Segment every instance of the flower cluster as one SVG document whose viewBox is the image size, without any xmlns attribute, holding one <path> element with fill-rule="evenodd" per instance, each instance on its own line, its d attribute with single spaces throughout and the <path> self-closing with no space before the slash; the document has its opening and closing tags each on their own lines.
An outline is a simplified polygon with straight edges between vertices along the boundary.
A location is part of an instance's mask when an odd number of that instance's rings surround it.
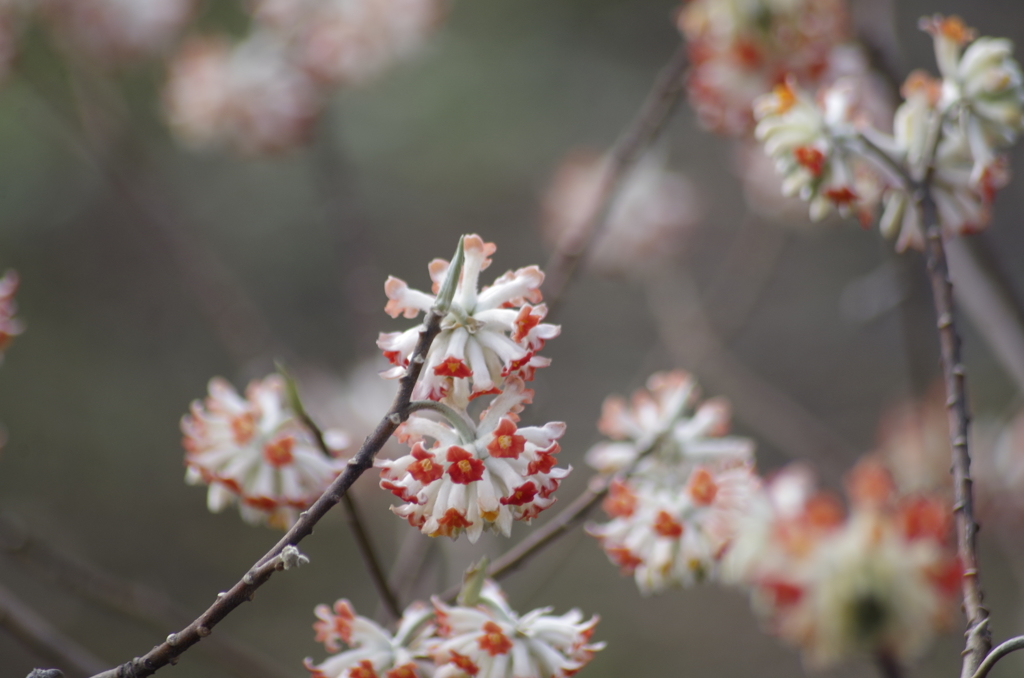
<svg viewBox="0 0 1024 678">
<path fill-rule="evenodd" d="M 452 303 L 441 325 L 441 331 L 431 345 L 421 376 L 412 397 L 439 400 L 449 395 L 457 400 L 470 399 L 497 392 L 502 379 L 517 374 L 527 381 L 531 380 L 535 369 L 547 366 L 550 361 L 537 355 L 547 340 L 558 336 L 560 327 L 542 322 L 548 312 L 539 290 L 545 276 L 536 265 L 506 272 L 489 287 L 478 289 L 479 274 L 489 266 L 496 247 L 474 234 L 463 238 L 465 261 Z M 390 276 L 384 286 L 389 302 L 384 309 L 392 317 L 413 318 L 431 308 L 435 301 L 435 296 L 411 288 L 402 280 Z M 404 332 L 382 333 L 377 343 L 394 367 L 384 374 L 391 379 L 403 375 L 423 327 L 422 323 Z M 447 274 L 449 265 L 447 261 L 436 259 L 428 265 L 435 295 Z"/>
<path fill-rule="evenodd" d="M 561 328 L 541 322 L 547 313 L 539 291 L 544 275 L 535 265 L 503 274 L 489 287 L 478 289 L 479 273 L 488 266 L 496 247 L 473 234 L 462 238 L 463 263 L 451 303 L 425 359 L 422 374 L 413 391 L 413 397 L 429 399 L 421 404 L 432 412 L 414 414 L 399 428 L 398 437 L 412 446 L 410 453 L 395 460 L 378 460 L 382 486 L 407 503 L 391 509 L 427 535 L 456 537 L 464 531 L 474 543 L 485 528 L 509 535 L 513 520 L 529 521 L 554 502 L 553 493 L 570 470 L 554 467 L 565 425 L 556 421 L 540 427 L 518 427 L 519 414 L 532 400 L 533 392 L 524 386 L 536 369 L 550 362 L 536 354 L 548 339 L 557 336 Z M 434 307 L 436 297 L 408 287 L 406 283 L 391 276 L 384 287 L 389 300 L 385 309 L 390 316 L 411 318 Z M 403 374 L 410 362 L 423 324 L 403 332 L 382 333 L 377 344 L 394 366 L 382 376 L 394 378 Z M 436 260 L 429 265 L 436 295 L 449 272 L 448 261 Z M 467 411 L 471 401 L 484 395 L 496 395 L 475 423 Z"/>
<path fill-rule="evenodd" d="M 553 422 L 540 427 L 519 427 L 516 413 L 532 400 L 533 394 L 518 377 L 510 377 L 505 383 L 504 391 L 493 400 L 476 426 L 466 416 L 460 425 L 415 414 L 397 431 L 400 439 L 412 445 L 411 452 L 395 460 L 378 460 L 375 464 L 381 468 L 381 487 L 389 490 L 406 503 L 391 510 L 427 535 L 457 537 L 464 529 L 471 542 L 476 542 L 485 527 L 509 537 L 513 520 L 530 521 L 556 501 L 552 495 L 570 470 L 555 467 L 558 442 L 566 428 L 562 422 Z M 423 441 L 428 439 L 434 442 L 428 449 Z"/>
<path fill-rule="evenodd" d="M 603 645 L 590 640 L 598 620 L 596 616 L 586 621 L 577 609 L 560 616 L 549 615 L 550 608 L 537 609 L 521 616 L 511 609 L 499 587 L 493 581 L 486 581 L 476 605 L 448 605 L 435 597 L 432 609 L 420 603 L 414 603 L 406 610 L 393 635 L 369 619 L 356 615 L 347 600 L 339 600 L 332 610 L 325 605 L 316 607 L 316 639 L 323 642 L 329 651 L 338 653 L 340 640 L 351 648 L 316 665 L 307 658 L 306 666 L 314 678 L 463 678 L 471 676 L 487 678 L 567 678 L 582 668 Z"/>
<path fill-rule="evenodd" d="M 182 417 L 181 428 L 184 435 L 186 479 L 190 484 L 209 484 L 208 508 L 217 513 L 232 503 L 238 503 L 242 517 L 251 524 L 266 522 L 275 527 L 287 528 L 296 520 L 298 512 L 310 506 L 345 468 L 345 460 L 322 454 L 312 435 L 301 423 L 286 401 L 285 384 L 280 376 L 273 375 L 249 385 L 244 398 L 226 381 L 215 377 L 209 384 L 209 395 L 205 402 L 193 401 L 191 413 Z M 338 430 L 325 435 L 326 443 L 333 453 L 339 453 L 348 446 L 347 436 Z"/>
<path fill-rule="evenodd" d="M 949 624 L 959 588 L 961 568 L 951 546 L 951 511 L 946 501 L 929 495 L 898 495 L 886 469 L 870 457 L 855 467 L 847 481 L 852 511 L 846 517 L 840 502 L 830 495 L 815 491 L 813 479 L 804 469 L 786 469 L 768 482 L 744 520 L 724 562 L 725 578 L 750 588 L 755 610 L 763 617 L 769 630 L 802 649 L 806 661 L 813 666 L 827 666 L 855 652 L 883 652 L 902 662 L 920 655 L 936 632 Z"/>
<path fill-rule="evenodd" d="M 625 274 L 650 268 L 652 264 L 663 262 L 677 252 L 684 238 L 697 224 L 703 213 L 697 190 L 686 176 L 666 169 L 663 159 L 654 154 L 647 154 L 630 173 L 616 195 L 603 226 L 588 254 L 588 265 L 604 274 Z M 602 188 L 608 180 L 608 158 L 589 151 L 577 151 L 570 155 L 558 169 L 544 200 L 543 236 L 553 249 L 576 252 L 589 235 L 585 229 L 598 210 Z"/>
<path fill-rule="evenodd" d="M 720 558 L 733 537 L 736 521 L 745 513 L 759 483 L 753 471 L 751 440 L 726 435 L 729 422 L 728 406 L 718 399 L 699 403 L 696 382 L 685 372 L 652 374 L 647 388 L 636 391 L 630 406 L 617 396 L 606 400 L 599 429 L 620 442 L 600 443 L 588 453 L 588 463 L 605 473 L 620 473 L 624 476 L 613 480 L 603 506 L 612 521 L 588 527 L 588 532 L 599 539 L 608 557 L 627 574 L 633 574 L 642 593 L 659 592 L 670 586 L 686 586 L 716 576 Z"/>
<path fill-rule="evenodd" d="M 3 357 L 3 352 L 7 350 L 13 338 L 25 330 L 22 321 L 14 317 L 17 307 L 14 297 L 19 284 L 19 277 L 13 270 L 9 270 L 0 279 L 0 361 Z"/>
<path fill-rule="evenodd" d="M 756 97 L 770 90 L 788 75 L 811 89 L 834 77 L 837 63 L 833 52 L 849 39 L 845 5 L 841 0 L 690 0 L 678 14 L 678 26 L 687 39 L 692 67 L 686 81 L 690 99 L 704 125 L 716 131 L 732 135 L 746 134 L 752 126 L 751 106 Z"/>
<path fill-rule="evenodd" d="M 912 74 L 901 90 L 904 101 L 894 114 L 892 135 L 876 129 L 860 104 L 865 89 L 854 81 L 842 80 L 810 97 L 791 79 L 757 100 L 754 107 L 759 121 L 755 133 L 784 176 L 783 191 L 810 201 L 811 217 L 818 220 L 837 207 L 842 212 L 855 212 L 866 225 L 880 210 L 879 226 L 884 235 L 895 237 L 897 250 L 923 246 L 925 235 L 920 212 L 911 197 L 917 184 L 927 177 L 941 228 L 946 235 L 969 233 L 985 227 L 994 195 L 1008 180 L 1006 159 L 1000 154 L 1014 142 L 1024 123 L 1024 82 L 1019 65 L 1011 58 L 1012 44 L 1005 39 L 981 38 L 972 42 L 974 35 L 959 18 L 938 16 L 922 21 L 922 27 L 933 35 L 941 81 L 919 71 Z"/>
<path fill-rule="evenodd" d="M 222 37 L 202 36 L 189 39 L 172 61 L 164 98 L 167 118 L 175 132 L 190 146 L 227 146 L 248 154 L 280 152 L 307 142 L 314 122 L 321 114 L 331 88 L 367 82 L 393 63 L 417 52 L 443 15 L 444 0 L 253 0 L 251 31 L 235 44 Z"/>
</svg>

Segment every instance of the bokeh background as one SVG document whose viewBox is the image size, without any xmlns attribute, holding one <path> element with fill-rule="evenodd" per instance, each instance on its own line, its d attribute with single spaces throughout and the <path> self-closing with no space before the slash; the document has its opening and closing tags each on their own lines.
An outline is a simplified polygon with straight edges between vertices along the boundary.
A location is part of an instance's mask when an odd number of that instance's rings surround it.
<svg viewBox="0 0 1024 678">
<path fill-rule="evenodd" d="M 658 69 L 678 45 L 673 0 L 459 0 L 424 51 L 369 85 L 338 91 L 309 146 L 265 159 L 185 149 L 167 132 L 160 108 L 161 63 L 76 77 L 42 30 L 28 32 L 15 70 L 0 89 L 0 267 L 18 270 L 20 315 L 28 325 L 0 366 L 0 417 L 8 437 L 0 455 L 0 506 L 5 522 L 0 582 L 111 666 L 145 652 L 173 629 L 113 613 L 30 556 L 48 548 L 127 582 L 140 582 L 195 616 L 279 538 L 269 529 L 246 526 L 233 511 L 207 513 L 204 489 L 184 485 L 178 420 L 215 374 L 242 386 L 272 370 L 275 357 L 289 364 L 317 417 L 358 430 L 359 412 L 387 402 L 387 387 L 354 376 L 373 372 L 374 334 L 408 326 L 383 314 L 383 282 L 388 273 L 425 287 L 427 261 L 450 256 L 459 234 L 474 232 L 497 244 L 496 272 L 548 259 L 538 231 L 541 197 L 561 159 L 576 146 L 607 148 L 636 112 Z M 708 394 L 729 396 L 737 405 L 736 431 L 758 439 L 760 468 L 771 471 L 794 456 L 808 458 L 827 484 L 838 488 L 843 470 L 873 446 L 886 408 L 926 393 L 940 371 L 929 292 L 920 255 L 897 256 L 876 234 L 837 220 L 808 229 L 748 216 L 732 144 L 700 129 L 689 106 L 681 106 L 660 143 L 660 151 L 697 185 L 707 212 L 666 273 L 610 279 L 582 270 L 555 317 L 564 332 L 545 349 L 554 365 L 538 374 L 526 422 L 567 421 L 561 459 L 577 468 L 559 492 L 563 505 L 586 484 L 583 454 L 599 438 L 595 425 L 605 395 L 631 392 L 654 370 L 679 367 L 696 373 Z M 676 674 L 779 677 L 802 673 L 799 655 L 760 631 L 742 594 L 710 586 L 643 599 L 590 539 L 577 530 L 505 581 L 514 607 L 578 608 L 603 617 L 595 638 L 609 643 L 582 674 L 590 677 Z M 375 611 L 374 593 L 341 515 L 330 515 L 302 546 L 313 562 L 299 571 L 280 575 L 214 631 L 242 644 L 278 676 L 305 676 L 302 658 L 324 656 L 311 631 L 313 606 L 347 596 L 363 614 Z M 891 7 L 903 67 L 934 68 L 930 39 L 915 28 L 922 13 L 959 13 L 982 33 L 1024 41 L 1024 6 L 1016 0 L 902 0 Z M 980 558 L 997 638 L 1020 632 L 1024 561 L 1015 555 L 1013 535 L 982 530 Z M 1021 179 L 1000 193 L 992 226 L 973 243 L 1012 296 L 1024 292 Z M 980 419 L 1005 420 L 1019 404 L 1019 390 L 976 327 L 966 326 L 971 405 Z M 454 583 L 470 560 L 501 553 L 510 542 L 486 537 L 473 548 L 464 541 L 430 544 L 417 585 L 421 596 Z M 410 528 L 387 511 L 390 498 L 368 473 L 354 489 L 385 559 L 395 559 Z M 190 678 L 237 675 L 199 646 L 160 674 Z M 0 678 L 19 678 L 44 662 L 0 630 Z M 960 633 L 946 636 L 911 675 L 951 675 L 959 665 Z M 234 2 L 207 2 L 199 23 L 238 31 L 245 18 Z M 885 16 L 884 3 L 852 1 L 854 13 L 869 22 Z M 866 660 L 830 672 L 845 677 L 876 671 Z M 993 675 L 1011 675 L 1021 664 L 1010 658 Z M 778 406 L 800 417 L 778 419 Z M 513 541 L 530 529 L 517 523 Z"/>
</svg>

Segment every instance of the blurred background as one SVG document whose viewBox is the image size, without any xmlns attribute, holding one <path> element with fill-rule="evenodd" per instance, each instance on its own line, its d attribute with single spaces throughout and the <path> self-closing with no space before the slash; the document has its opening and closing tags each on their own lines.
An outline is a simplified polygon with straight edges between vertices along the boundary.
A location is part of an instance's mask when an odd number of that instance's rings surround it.
<svg viewBox="0 0 1024 678">
<path fill-rule="evenodd" d="M 235 510 L 209 514 L 203 488 L 185 485 L 178 420 L 217 374 L 239 387 L 272 371 L 274 358 L 289 364 L 312 411 L 323 423 L 347 427 L 358 441 L 385 410 L 393 384 L 376 382 L 376 333 L 409 327 L 384 315 L 383 281 L 390 273 L 424 289 L 430 259 L 450 257 L 460 233 L 476 233 L 497 244 L 493 273 L 546 261 L 544 198 L 561 162 L 579 147 L 604 152 L 633 118 L 660 68 L 679 45 L 673 0 L 459 0 L 415 52 L 370 79 L 330 91 L 295 142 L 269 149 L 182 140 L 168 128 L 167 57 L 119 59 L 76 44 L 59 2 L 18 28 L 17 53 L 0 91 L 0 268 L 19 272 L 18 315 L 27 324 L 0 366 L 0 417 L 7 435 L 0 457 L 0 584 L 111 667 L 143 653 L 176 628 L 159 620 L 168 605 L 195 617 L 278 539 L 279 532 L 242 524 Z M 655 150 L 660 162 L 689 178 L 692 208 L 685 234 L 656 269 L 642 258 L 627 271 L 584 265 L 555 313 L 563 334 L 545 349 L 554 364 L 538 373 L 524 423 L 568 422 L 560 460 L 576 467 L 544 521 L 583 489 L 588 475 L 582 456 L 600 437 L 595 426 L 605 396 L 630 393 L 657 369 L 680 368 L 696 373 L 706 392 L 733 400 L 736 431 L 758 440 L 758 467 L 769 472 L 795 457 L 806 459 L 833 488 L 857 457 L 879 445 L 879 428 L 907 403 L 925 398 L 940 372 L 929 286 L 920 254 L 895 255 L 890 244 L 850 220 L 807 225 L 801 209 L 772 218 L 749 207 L 737 169 L 753 162 L 730 141 L 702 129 L 690 105 L 682 103 Z M 515 609 L 578 607 L 603 618 L 594 638 L 609 642 L 582 674 L 595 677 L 679 673 L 781 677 L 802 673 L 799 655 L 760 631 L 743 594 L 711 586 L 643 598 L 579 529 L 504 582 Z M 265 668 L 265 678 L 307 675 L 301 660 L 325 656 L 311 630 L 314 605 L 346 596 L 362 614 L 373 614 L 377 601 L 345 523 L 335 511 L 302 546 L 312 564 L 279 576 L 214 631 L 241 646 L 242 661 L 198 646 L 160 674 L 188 678 L 255 674 L 244 660 Z M 916 29 L 921 14 L 958 13 L 981 32 L 1024 42 L 1024 6 L 1017 0 L 851 1 L 855 27 L 874 36 L 901 79 L 913 66 L 934 71 L 931 39 Z M 1017 412 L 1022 384 L 979 318 L 965 322 L 966 357 L 980 455 Z M 988 523 L 982 514 L 981 557 L 996 638 L 1020 633 L 1024 559 L 1013 514 Z M 1024 292 L 1021 179 L 1015 179 L 997 198 L 991 227 L 969 243 L 984 279 L 1014 304 Z M 481 554 L 499 555 L 511 542 L 486 536 L 476 545 L 445 541 L 430 545 L 416 588 L 422 596 L 449 586 Z M 378 549 L 393 562 L 411 528 L 387 511 L 391 499 L 370 473 L 354 487 Z M 244 36 L 249 19 L 242 3 L 220 0 L 193 7 L 189 31 Z M 0 629 L 0 678 L 21 678 L 45 661 Z M 954 629 L 911 674 L 952 674 L 963 643 Z M 111 598 L 137 593 L 125 606 L 152 611 L 150 622 L 112 610 Z M 872 675 L 868 661 L 835 669 L 834 675 Z M 1021 669 L 1011 657 L 993 675 Z M 517 523 L 513 542 L 530 529 Z"/>
</svg>

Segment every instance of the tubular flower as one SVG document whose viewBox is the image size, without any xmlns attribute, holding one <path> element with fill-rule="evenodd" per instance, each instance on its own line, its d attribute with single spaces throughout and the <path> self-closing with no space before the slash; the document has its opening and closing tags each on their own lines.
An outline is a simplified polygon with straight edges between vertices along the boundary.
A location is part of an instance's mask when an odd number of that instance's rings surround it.
<svg viewBox="0 0 1024 678">
<path fill-rule="evenodd" d="M 606 399 L 599 427 L 602 433 L 621 442 L 597 444 L 587 455 L 587 462 L 603 473 L 623 473 L 625 477 L 613 481 L 603 507 L 611 518 L 610 523 L 588 526 L 588 532 L 599 539 L 608 556 L 626 574 L 633 574 L 642 593 L 660 592 L 671 585 L 686 586 L 716 575 L 718 560 L 734 534 L 736 520 L 746 511 L 749 499 L 757 494 L 758 481 L 752 472 L 753 444 L 747 439 L 728 436 L 729 408 L 723 400 L 710 400 L 698 405 L 697 382 L 684 371 L 652 374 L 645 389 L 636 390 L 629 406 L 618 396 Z"/>
<path fill-rule="evenodd" d="M 3 358 L 3 352 L 7 350 L 14 337 L 24 332 L 24 324 L 13 315 L 18 311 L 14 296 L 19 285 L 19 277 L 15 271 L 9 270 L 0 279 L 0 362 Z"/>
<path fill-rule="evenodd" d="M 810 217 L 817 222 L 836 209 L 844 216 L 854 214 L 868 220 L 875 205 L 871 198 L 879 191 L 874 173 L 867 168 L 864 161 L 851 147 L 851 142 L 867 124 L 857 114 L 857 87 L 855 82 L 841 80 L 819 93 L 819 103 L 814 102 L 797 88 L 791 79 L 756 100 L 754 111 L 758 122 L 755 132 L 756 138 L 764 143 L 764 151 L 775 160 L 776 168 L 783 175 L 782 191 L 785 196 L 797 195 L 810 204 Z"/>
<path fill-rule="evenodd" d="M 165 114 L 174 132 L 186 143 L 196 147 L 228 146 L 247 154 L 282 152 L 302 143 L 308 138 L 322 105 L 320 93 L 310 78 L 291 61 L 285 45 L 275 36 L 266 31 L 254 33 L 235 46 L 217 37 L 199 37 L 188 40 L 171 62 L 164 97 Z"/>
<path fill-rule="evenodd" d="M 261 381 L 252 381 L 243 399 L 228 382 L 218 378 L 211 379 L 206 403 L 192 402 L 191 413 L 182 417 L 181 428 L 184 435 L 186 481 L 191 484 L 209 483 L 208 508 L 217 513 L 237 500 L 243 519 L 254 524 L 265 521 L 276 527 L 287 528 L 294 522 L 298 513 L 312 504 L 345 467 L 345 460 L 323 456 L 311 435 L 302 425 L 286 403 L 283 379 L 273 374 Z M 344 434 L 333 432 L 328 438 L 339 452 L 347 446 Z"/>
<path fill-rule="evenodd" d="M 598 426 L 600 432 L 616 441 L 596 444 L 587 454 L 587 463 L 602 473 L 618 473 L 638 461 L 642 452 L 653 446 L 651 453 L 638 463 L 633 475 L 649 474 L 657 476 L 665 469 L 686 463 L 714 464 L 718 461 L 750 461 L 753 454 L 753 442 L 748 439 L 726 435 L 729 429 L 730 409 L 723 399 L 712 399 L 699 404 L 699 389 L 693 376 L 681 371 L 655 373 L 647 380 L 647 389 L 637 389 L 628 405 L 621 397 L 611 396 L 605 400 Z"/>
<path fill-rule="evenodd" d="M 942 127 L 941 137 L 934 153 L 931 187 L 943 233 L 948 236 L 976 233 L 984 228 L 990 219 L 990 209 L 996 193 L 1010 180 L 1005 157 L 992 155 L 976 181 L 977 156 L 973 154 L 970 142 L 961 125 L 947 121 Z M 914 160 L 921 160 L 927 151 L 920 148 L 927 140 L 927 128 L 933 123 L 935 112 L 927 92 L 918 91 L 910 96 L 897 112 L 895 131 L 895 156 L 905 158 L 912 168 Z M 893 186 L 886 193 L 884 201 L 885 206 L 879 225 L 883 235 L 896 238 L 896 250 L 902 251 L 909 247 L 920 249 L 924 247 L 925 235 L 920 213 L 903 187 Z"/>
<path fill-rule="evenodd" d="M 755 609 L 763 616 L 770 630 L 803 650 L 805 660 L 812 666 L 828 666 L 855 652 L 887 652 L 903 662 L 921 655 L 936 631 L 950 623 L 953 604 L 959 590 L 960 566 L 949 544 L 951 511 L 945 501 L 926 495 L 896 497 L 890 477 L 880 464 L 869 460 L 855 468 L 847 483 L 853 511 L 847 518 L 836 500 L 803 489 L 795 498 L 790 492 L 788 506 L 766 497 L 761 506 L 765 513 L 750 520 L 748 533 L 741 531 L 734 547 L 743 565 L 734 570 L 751 589 Z"/>
<path fill-rule="evenodd" d="M 497 396 L 475 426 L 466 419 L 458 427 L 414 413 L 399 429 L 399 438 L 413 446 L 410 453 L 395 460 L 378 460 L 374 463 L 381 468 L 381 487 L 389 490 L 406 503 L 391 510 L 427 535 L 456 537 L 465 529 L 471 542 L 476 542 L 485 527 L 509 536 L 513 520 L 529 521 L 554 503 L 553 493 L 572 469 L 555 468 L 559 440 L 566 427 L 562 422 L 549 423 L 542 427 L 518 427 L 516 414 L 533 396 L 519 377 L 509 377 L 503 393 Z M 428 449 L 423 442 L 431 438 L 435 443 Z"/>
<path fill-rule="evenodd" d="M 718 562 L 734 535 L 738 519 L 748 511 L 751 498 L 755 495 L 759 482 L 750 464 L 740 463 L 717 471 L 697 465 L 683 483 L 661 483 L 632 478 L 614 482 L 603 507 L 612 519 L 609 523 L 588 527 L 588 533 L 597 538 L 613 563 L 619 565 L 624 574 L 633 574 L 640 590 L 644 595 L 660 592 L 671 586 L 689 586 L 717 576 Z"/>
<path fill-rule="evenodd" d="M 549 361 L 536 355 L 547 340 L 559 336 L 560 327 L 542 322 L 547 312 L 539 289 L 545 275 L 535 266 L 507 272 L 491 286 L 478 291 L 479 273 L 489 266 L 496 247 L 474 234 L 464 237 L 465 262 L 451 306 L 428 353 L 422 376 L 413 393 L 413 398 L 439 400 L 452 391 L 469 387 L 469 398 L 499 391 L 502 379 L 516 373 L 531 380 L 535 368 L 546 366 Z M 411 288 L 402 280 L 390 276 L 384 287 L 389 300 L 384 310 L 393 317 L 413 318 L 431 308 L 435 300 L 434 296 Z M 402 332 L 382 333 L 377 343 L 394 367 L 383 374 L 386 378 L 399 378 L 405 371 L 423 325 Z M 448 270 L 448 262 L 439 259 L 431 262 L 429 268 L 435 295 Z"/>
<path fill-rule="evenodd" d="M 820 85 L 830 69 L 834 48 L 849 39 L 845 8 L 842 0 L 690 0 L 678 14 L 678 26 L 687 39 L 692 67 L 686 80 L 690 99 L 704 125 L 716 131 L 732 135 L 747 134 L 753 124 L 751 106 L 755 99 L 766 92 L 788 75 L 804 86 L 813 89 Z"/>
<path fill-rule="evenodd" d="M 562 678 L 571 676 L 588 663 L 594 652 L 603 649 L 604 643 L 592 643 L 590 639 L 598 620 L 596 616 L 585 622 L 582 613 L 575 609 L 561 616 L 550 615 L 551 608 L 537 609 L 521 616 L 510 608 L 499 587 L 491 580 L 484 583 L 478 604 L 472 607 L 447 605 L 437 598 L 433 598 L 441 640 L 432 649 L 437 666 L 436 678 Z"/>
<path fill-rule="evenodd" d="M 317 642 L 323 642 L 329 652 L 336 653 L 317 665 L 308 657 L 303 664 L 311 673 L 311 678 L 431 678 L 434 674 L 434 667 L 430 657 L 432 644 L 437 642 L 433 635 L 436 629 L 433 621 L 434 611 L 428 606 L 416 601 L 406 609 L 393 635 L 372 620 L 356 615 L 348 600 L 338 600 L 332 608 L 322 604 L 314 608 L 318 621 L 313 624 Z M 339 653 L 341 643 L 351 648 Z"/>
</svg>

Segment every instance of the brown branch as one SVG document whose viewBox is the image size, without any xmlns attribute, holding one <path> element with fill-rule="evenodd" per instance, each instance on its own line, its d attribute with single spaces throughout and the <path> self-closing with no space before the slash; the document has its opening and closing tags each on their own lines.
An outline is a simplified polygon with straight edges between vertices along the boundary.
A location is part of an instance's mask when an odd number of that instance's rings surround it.
<svg viewBox="0 0 1024 678">
<path fill-rule="evenodd" d="M 347 492 L 342 498 L 346 520 L 352 532 L 365 565 L 381 600 L 393 620 L 397 621 L 401 618 L 402 612 L 396 597 L 389 585 L 384 571 L 354 500 Z M 325 442 L 323 431 L 304 408 L 295 390 L 296 386 L 289 376 L 285 375 L 293 395 L 293 406 L 305 426 L 309 429 L 322 453 L 328 457 L 333 457 L 332 452 Z M 279 366 L 279 371 L 283 372 Z"/>
<path fill-rule="evenodd" d="M 57 665 L 64 671 L 74 676 L 87 676 L 102 669 L 103 663 L 73 640 L 67 637 L 5 587 L 0 584 L 0 625 L 40 657 Z"/>
<path fill-rule="evenodd" d="M 976 553 L 976 537 L 978 526 L 974 519 L 972 485 L 968 444 L 969 424 L 965 371 L 961 357 L 961 340 L 955 326 L 953 293 L 936 205 L 929 191 L 929 177 L 917 193 L 916 200 L 927 235 L 925 250 L 927 268 L 931 282 L 941 349 L 941 358 L 946 390 L 954 485 L 954 509 L 959 557 L 963 568 L 962 586 L 965 613 L 967 618 L 966 642 L 961 677 L 968 678 L 974 675 L 991 648 L 991 638 L 988 626 L 988 610 L 984 607 Z"/>
<path fill-rule="evenodd" d="M 258 588 L 268 581 L 274 572 L 285 567 L 286 548 L 295 546 L 312 533 L 315 526 L 333 506 L 340 502 L 356 480 L 372 466 L 374 457 L 408 415 L 407 409 L 413 389 L 423 367 L 427 351 L 440 329 L 442 314 L 433 308 L 427 316 L 407 371 L 400 381 L 400 387 L 390 409 L 354 457 L 349 460 L 347 468 L 312 506 L 301 514 L 298 520 L 276 545 L 261 558 L 229 591 L 219 594 L 216 601 L 194 621 L 143 656 L 97 675 L 92 678 L 143 678 L 151 675 L 164 666 L 176 662 L 180 655 L 210 633 L 213 627 L 244 602 L 251 600 Z"/>
<path fill-rule="evenodd" d="M 544 270 L 547 274 L 544 290 L 549 308 L 553 310 L 561 300 L 581 260 L 585 256 L 604 228 L 618 190 L 638 160 L 663 131 L 684 91 L 683 75 L 688 62 L 686 46 L 681 42 L 673 55 L 659 73 L 651 90 L 637 115 L 624 131 L 610 152 L 592 212 L 572 239 L 553 253 Z"/>
</svg>

